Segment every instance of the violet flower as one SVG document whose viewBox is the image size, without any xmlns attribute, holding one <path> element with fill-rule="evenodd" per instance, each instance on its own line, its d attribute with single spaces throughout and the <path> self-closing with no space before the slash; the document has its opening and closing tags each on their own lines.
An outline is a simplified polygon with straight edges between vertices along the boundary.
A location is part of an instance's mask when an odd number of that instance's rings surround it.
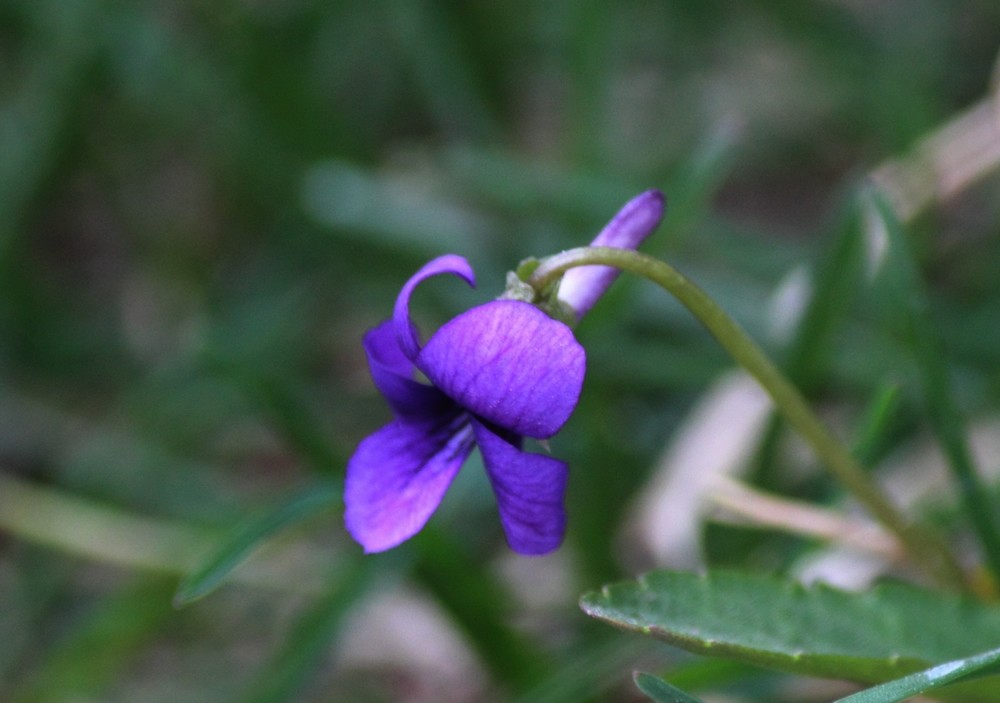
<svg viewBox="0 0 1000 703">
<path fill-rule="evenodd" d="M 544 554 L 560 546 L 565 529 L 564 495 L 569 467 L 562 460 L 522 449 L 523 438 L 549 439 L 567 422 L 579 399 L 585 371 L 585 353 L 568 326 L 552 318 L 530 303 L 516 300 L 497 300 L 475 307 L 445 323 L 422 347 L 408 311 L 413 289 L 426 279 L 447 272 L 474 286 L 474 273 L 466 260 L 453 254 L 433 259 L 405 283 L 397 299 L 392 318 L 367 333 L 363 342 L 373 380 L 393 411 L 394 420 L 362 441 L 348 463 L 345 490 L 345 523 L 352 536 L 370 553 L 387 550 L 410 538 L 424 526 L 473 448 L 478 446 L 498 504 L 501 521 L 509 546 L 521 554 Z M 653 190 L 631 201 L 595 240 L 596 244 L 635 247 L 655 228 L 663 211 L 662 196 Z M 567 301 L 581 317 L 613 280 L 601 267 L 586 267 L 598 272 L 575 284 Z M 418 370 L 430 383 L 415 380 Z"/>
</svg>

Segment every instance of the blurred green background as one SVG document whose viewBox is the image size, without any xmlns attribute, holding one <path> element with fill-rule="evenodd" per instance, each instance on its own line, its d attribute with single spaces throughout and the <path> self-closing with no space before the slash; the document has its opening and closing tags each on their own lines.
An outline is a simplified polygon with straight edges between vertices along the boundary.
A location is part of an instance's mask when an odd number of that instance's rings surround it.
<svg viewBox="0 0 1000 703">
<path fill-rule="evenodd" d="M 842 229 L 845 192 L 872 167 L 901 153 L 987 93 L 1000 34 L 1000 5 L 993 0 L 524 1 L 338 0 L 0 0 L 0 637 L 0 699 L 8 701 L 636 701 L 628 675 L 638 661 L 656 669 L 689 661 L 676 653 L 584 621 L 576 596 L 643 565 L 622 542 L 621 525 L 675 425 L 729 361 L 677 305 L 648 285 L 623 280 L 578 330 L 590 356 L 584 401 L 552 449 L 572 465 L 568 544 L 555 556 L 528 562 L 506 552 L 487 484 L 473 459 L 425 533 L 391 554 L 365 558 L 343 532 L 337 506 L 281 539 L 261 565 L 202 601 L 176 611 L 169 603 L 178 582 L 232 526 L 304 489 L 336 496 L 345 461 L 357 443 L 389 416 L 367 376 L 360 335 L 387 316 L 400 284 L 428 258 L 451 251 L 468 257 L 479 275 L 477 292 L 445 279 L 422 287 L 415 308 L 424 330 L 497 293 L 517 261 L 587 243 L 626 199 L 651 186 L 667 192 L 668 219 L 645 248 L 684 269 L 781 358 L 785 347 L 768 336 L 767 300 L 794 267 L 819 261 Z M 968 413 L 989 415 L 1000 402 L 1000 237 L 1000 179 L 992 176 L 916 221 L 915 240 Z M 798 367 L 798 381 L 814 396 L 854 410 L 869 400 L 894 349 L 858 309 Z M 712 558 L 752 565 L 747 538 L 723 532 Z M 717 668 L 706 681 L 749 675 Z"/>
</svg>

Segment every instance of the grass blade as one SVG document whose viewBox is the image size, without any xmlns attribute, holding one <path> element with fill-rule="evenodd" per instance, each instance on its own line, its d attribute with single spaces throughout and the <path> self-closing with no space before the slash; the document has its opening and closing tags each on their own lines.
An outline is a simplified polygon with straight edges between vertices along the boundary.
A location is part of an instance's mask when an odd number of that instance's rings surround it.
<svg viewBox="0 0 1000 703">
<path fill-rule="evenodd" d="M 331 483 L 313 485 L 281 503 L 269 512 L 260 515 L 236 529 L 199 568 L 181 581 L 173 600 L 175 607 L 180 607 L 205 596 L 217 588 L 234 568 L 240 565 L 264 540 L 283 530 L 324 513 L 340 500 L 341 488 Z"/>
<path fill-rule="evenodd" d="M 976 655 L 940 664 L 908 676 L 879 685 L 837 700 L 833 703 L 899 703 L 908 698 L 982 672 L 988 668 L 1000 665 L 1000 649 L 995 649 Z"/>
<path fill-rule="evenodd" d="M 698 699 L 689 695 L 656 676 L 641 672 L 635 672 L 634 679 L 637 687 L 645 694 L 657 703 L 703 703 Z"/>
<path fill-rule="evenodd" d="M 995 511 L 971 457 L 963 421 L 949 384 L 947 365 L 942 353 L 942 345 L 930 318 L 926 291 L 920 280 L 913 254 L 898 219 L 888 203 L 873 193 L 868 202 L 873 219 L 871 237 L 883 237 L 887 247 L 879 273 L 885 298 L 888 304 L 887 318 L 900 320 L 903 333 L 917 364 L 930 423 L 942 446 L 972 524 L 978 535 L 994 578 L 1000 577 L 1000 530 L 997 525 Z"/>
</svg>

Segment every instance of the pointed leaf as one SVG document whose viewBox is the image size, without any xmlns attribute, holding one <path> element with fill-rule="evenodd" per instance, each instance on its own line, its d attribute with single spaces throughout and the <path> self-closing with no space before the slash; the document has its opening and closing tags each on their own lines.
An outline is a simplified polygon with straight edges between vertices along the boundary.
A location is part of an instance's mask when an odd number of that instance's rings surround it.
<svg viewBox="0 0 1000 703">
<path fill-rule="evenodd" d="M 914 253 L 901 223 L 888 202 L 873 191 L 869 204 L 873 220 L 870 237 L 883 237 L 886 247 L 880 270 L 877 293 L 885 305 L 886 324 L 898 327 L 917 365 L 930 424 L 941 445 L 970 521 L 978 534 L 994 578 L 1000 578 L 1000 531 L 993 505 L 968 443 L 965 422 L 951 386 L 948 363 L 943 350 L 944 345 L 931 314 L 928 292 L 922 281 Z"/>
<path fill-rule="evenodd" d="M 272 510 L 249 521 L 235 530 L 202 565 L 183 580 L 178 587 L 173 600 L 175 607 L 180 607 L 207 595 L 218 587 L 234 569 L 240 565 L 264 540 L 285 529 L 321 514 L 339 502 L 341 489 L 333 484 L 314 485 L 282 502 Z"/>
<path fill-rule="evenodd" d="M 923 671 L 867 689 L 858 693 L 839 699 L 834 703 L 899 703 L 911 697 L 982 672 L 1000 665 L 1000 649 L 995 649 L 977 655 L 936 665 Z"/>
<path fill-rule="evenodd" d="M 294 699 L 299 692 L 320 671 L 340 631 L 344 618 L 367 592 L 378 569 L 369 561 L 348 566 L 322 597 L 305 608 L 293 624 L 283 645 L 271 661 L 265 663 L 252 681 L 245 695 L 238 699 L 241 703 L 281 703 Z M 396 564 L 384 569 L 383 573 L 400 569 Z"/>
<path fill-rule="evenodd" d="M 661 679 L 652 675 L 637 671 L 634 675 L 634 680 L 638 688 L 645 694 L 657 703 L 703 703 L 700 700 L 687 694 Z"/>
</svg>

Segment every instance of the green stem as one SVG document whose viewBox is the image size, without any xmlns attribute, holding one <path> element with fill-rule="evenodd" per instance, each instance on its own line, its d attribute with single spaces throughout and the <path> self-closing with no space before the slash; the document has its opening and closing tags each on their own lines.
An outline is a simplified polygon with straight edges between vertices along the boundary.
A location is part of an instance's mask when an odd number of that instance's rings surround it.
<svg viewBox="0 0 1000 703">
<path fill-rule="evenodd" d="M 606 265 L 642 276 L 661 286 L 675 297 L 701 322 L 738 364 L 757 379 L 789 422 L 797 429 L 844 487 L 881 523 L 896 536 L 931 579 L 950 587 L 964 587 L 964 577 L 946 544 L 935 534 L 908 519 L 887 497 L 841 443 L 837 441 L 810 409 L 804 398 L 745 331 L 722 310 L 708 295 L 665 262 L 631 250 L 602 247 L 585 247 L 566 251 L 543 260 L 527 282 L 538 292 L 550 286 L 569 268 L 586 265 Z"/>
</svg>

